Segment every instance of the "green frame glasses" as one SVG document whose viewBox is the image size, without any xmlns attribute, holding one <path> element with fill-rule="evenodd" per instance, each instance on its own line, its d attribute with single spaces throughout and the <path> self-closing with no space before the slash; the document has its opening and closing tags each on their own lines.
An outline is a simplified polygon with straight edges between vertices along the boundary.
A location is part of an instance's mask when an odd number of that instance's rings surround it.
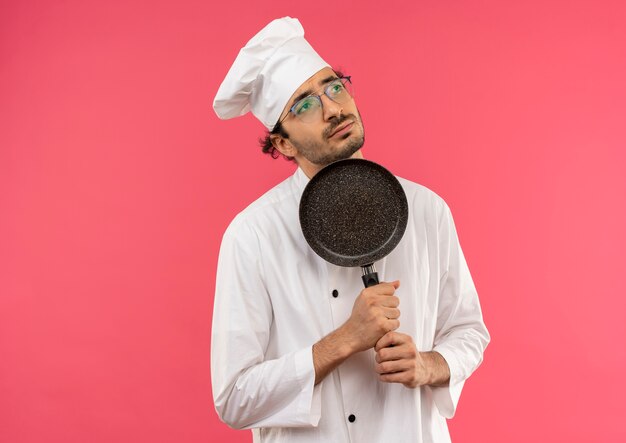
<svg viewBox="0 0 626 443">
<path fill-rule="evenodd" d="M 331 100 L 337 103 L 342 104 L 347 102 L 353 98 L 351 76 L 343 76 L 330 81 L 323 89 L 323 94 L 311 94 L 299 100 L 291 107 L 289 111 L 278 123 L 281 123 L 291 114 L 303 122 L 308 123 L 315 121 L 317 117 L 323 108 L 321 97 L 325 95 Z"/>
</svg>

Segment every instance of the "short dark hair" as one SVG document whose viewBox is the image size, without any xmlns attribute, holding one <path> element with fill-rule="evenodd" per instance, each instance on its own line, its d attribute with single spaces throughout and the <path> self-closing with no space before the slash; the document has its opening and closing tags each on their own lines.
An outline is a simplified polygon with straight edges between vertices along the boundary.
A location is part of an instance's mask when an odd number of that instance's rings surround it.
<svg viewBox="0 0 626 443">
<path fill-rule="evenodd" d="M 283 127 L 279 120 L 271 131 L 266 132 L 265 136 L 259 139 L 259 143 L 261 147 L 263 153 L 268 154 L 274 159 L 278 158 L 281 156 L 287 160 L 294 161 L 293 157 L 289 157 L 281 154 L 274 146 L 271 139 L 271 135 L 279 135 L 285 139 L 289 139 L 289 135 Z M 345 75 L 340 71 L 342 70 L 332 69 L 338 77 L 342 77 Z"/>
</svg>

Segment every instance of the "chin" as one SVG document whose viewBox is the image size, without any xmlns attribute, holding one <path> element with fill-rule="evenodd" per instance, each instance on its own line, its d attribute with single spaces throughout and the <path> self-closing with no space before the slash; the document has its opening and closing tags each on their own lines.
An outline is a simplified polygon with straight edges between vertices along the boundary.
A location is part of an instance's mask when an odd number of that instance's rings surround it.
<svg viewBox="0 0 626 443">
<path fill-rule="evenodd" d="M 345 139 L 337 141 L 338 143 L 329 144 L 324 147 L 320 146 L 317 148 L 326 152 L 315 152 L 315 150 L 305 150 L 301 149 L 300 154 L 307 160 L 314 165 L 321 167 L 325 166 L 336 161 L 351 158 L 362 158 L 360 151 L 361 148 L 364 143 L 364 137 L 362 132 L 357 134 L 348 134 Z"/>
<path fill-rule="evenodd" d="M 344 158 L 351 158 L 358 153 L 360 154 L 360 150 L 364 143 L 364 136 L 356 136 L 350 139 L 346 139 L 346 144 L 342 148 L 342 153 Z"/>
<path fill-rule="evenodd" d="M 354 158 L 363 159 L 363 155 L 361 149 L 359 149 L 348 158 Z"/>
</svg>

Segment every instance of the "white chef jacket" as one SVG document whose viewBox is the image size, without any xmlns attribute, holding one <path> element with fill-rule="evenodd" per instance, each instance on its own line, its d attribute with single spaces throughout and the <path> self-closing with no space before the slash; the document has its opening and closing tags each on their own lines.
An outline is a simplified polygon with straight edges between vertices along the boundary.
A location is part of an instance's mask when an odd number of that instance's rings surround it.
<svg viewBox="0 0 626 443">
<path fill-rule="evenodd" d="M 438 351 L 448 363 L 451 375 L 449 387 L 407 388 L 400 384 L 380 382 L 374 369 L 375 353 L 372 349 L 351 356 L 316 386 L 311 346 L 344 323 L 350 316 L 355 299 L 363 288 L 360 268 L 344 268 L 329 264 L 315 254 L 303 237 L 298 218 L 299 200 L 309 179 L 299 167 L 294 175 L 272 189 L 236 216 L 224 234 L 219 256 L 213 317 L 211 366 L 214 403 L 220 418 L 232 428 L 253 429 L 253 442 L 351 442 L 355 443 L 450 442 L 445 418 L 453 417 L 464 382 L 479 365 L 490 338 L 483 321 L 478 297 L 459 243 L 449 208 L 441 198 L 423 186 L 399 178 L 408 199 L 409 213 L 407 229 L 400 243 L 386 258 L 375 263 L 381 281 L 401 280 L 396 294 L 400 300 L 400 332 L 411 335 L 419 351 Z"/>
</svg>

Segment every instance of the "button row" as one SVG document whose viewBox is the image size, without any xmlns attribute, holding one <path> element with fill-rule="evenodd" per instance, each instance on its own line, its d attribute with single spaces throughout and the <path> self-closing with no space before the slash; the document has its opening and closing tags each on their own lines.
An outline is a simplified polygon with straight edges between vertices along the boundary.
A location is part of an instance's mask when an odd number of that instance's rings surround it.
<svg viewBox="0 0 626 443">
<path fill-rule="evenodd" d="M 353 424 L 356 420 L 356 416 L 354 414 L 350 414 L 348 417 L 348 421 Z M 338 290 L 337 289 L 333 289 L 332 292 L 332 296 L 335 298 L 337 298 L 339 294 Z"/>
</svg>

